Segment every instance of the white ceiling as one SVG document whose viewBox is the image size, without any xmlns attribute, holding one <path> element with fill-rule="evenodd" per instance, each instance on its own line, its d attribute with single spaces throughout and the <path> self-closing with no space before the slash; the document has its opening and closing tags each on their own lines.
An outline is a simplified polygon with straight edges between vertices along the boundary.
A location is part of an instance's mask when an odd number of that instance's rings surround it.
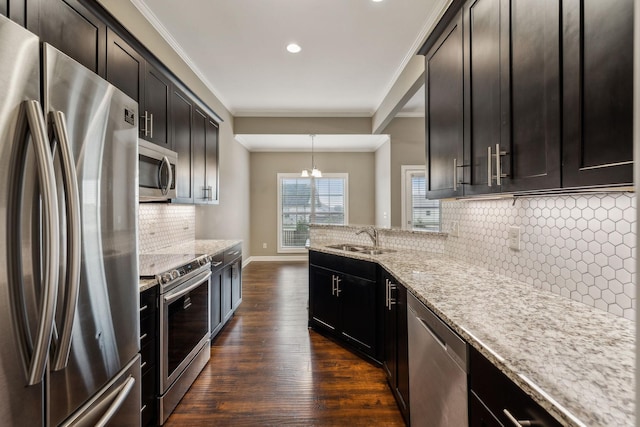
<svg viewBox="0 0 640 427">
<path fill-rule="evenodd" d="M 311 152 L 311 135 L 261 135 L 235 134 L 235 139 L 250 151 L 255 152 L 263 151 L 276 152 Z M 375 151 L 382 145 L 389 140 L 389 136 L 384 134 L 372 135 L 328 135 L 324 134 L 314 136 L 314 152 L 371 152 Z"/>
<path fill-rule="evenodd" d="M 182 0 L 131 0 L 203 80 L 230 111 L 237 116 L 370 116 L 376 111 L 405 66 L 417 51 L 449 0 L 384 0 L 378 3 L 367 0 Z M 291 41 L 303 46 L 299 54 L 289 54 L 285 48 Z"/>
</svg>

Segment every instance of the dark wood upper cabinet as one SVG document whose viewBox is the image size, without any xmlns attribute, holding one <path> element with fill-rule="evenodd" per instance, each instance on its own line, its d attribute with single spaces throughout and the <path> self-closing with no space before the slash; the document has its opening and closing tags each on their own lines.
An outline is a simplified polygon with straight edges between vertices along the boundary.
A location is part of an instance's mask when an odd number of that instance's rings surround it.
<svg viewBox="0 0 640 427">
<path fill-rule="evenodd" d="M 139 111 L 143 112 L 144 104 L 143 98 L 144 88 L 144 78 L 145 62 L 143 57 L 121 37 L 108 27 L 107 32 L 107 53 L 106 80 L 121 90 L 130 97 L 139 103 Z M 140 123 L 141 128 L 144 123 Z"/>
<path fill-rule="evenodd" d="M 633 183 L 633 140 L 633 0 L 602 1 L 598 0 L 564 0 L 562 13 L 563 25 L 564 122 L 563 127 L 563 187 L 569 187 L 629 184 Z"/>
<path fill-rule="evenodd" d="M 606 2 L 595 0 L 468 0 L 462 7 L 463 16 L 461 25 L 452 17 L 448 28 L 439 24 L 441 32 L 430 37 L 422 51 L 426 56 L 426 141 L 429 187 L 428 198 L 439 198 L 490 194 L 497 192 L 519 193 L 563 189 L 631 185 L 633 160 L 633 0 Z M 442 58 L 456 46 L 453 36 L 459 31 L 463 36 L 463 62 L 445 73 Z M 461 68 L 465 77 L 462 88 L 453 84 Z M 459 123 L 463 123 L 463 144 L 457 143 Z M 460 115 L 456 102 L 462 96 L 465 110 Z M 459 146 L 464 150 L 463 162 L 459 160 Z M 453 184 L 454 176 L 464 188 Z M 454 174 L 454 158 L 458 170 Z"/>
<path fill-rule="evenodd" d="M 201 203 L 208 198 L 205 186 L 206 182 L 205 173 L 206 175 L 206 131 L 208 119 L 206 114 L 196 108 L 193 123 L 193 136 L 192 151 L 194 199 L 194 203 Z"/>
<path fill-rule="evenodd" d="M 106 41 L 107 28 L 105 23 L 100 17 L 76 0 L 33 0 L 28 3 L 27 14 L 27 28 L 31 31 L 40 36 L 41 40 L 50 44 L 102 77 L 105 77 Z"/>
<path fill-rule="evenodd" d="M 467 3 L 464 7 L 464 26 L 466 30 L 465 45 L 465 86 L 464 96 L 465 112 L 465 147 L 469 180 L 466 181 L 465 194 L 485 194 L 502 190 L 495 178 L 495 166 L 492 166 L 493 157 L 491 153 L 495 153 L 498 143 L 501 151 L 508 151 L 508 104 L 508 74 L 503 73 L 503 54 L 508 51 L 508 40 L 501 29 L 506 5 L 504 0 L 476 0 Z"/>
<path fill-rule="evenodd" d="M 461 14 L 459 14 L 425 56 L 425 98 L 426 112 L 425 117 L 426 135 L 427 181 L 429 198 L 438 198 L 463 196 L 462 184 L 466 171 L 464 167 L 464 146 L 463 69 L 463 35 Z"/>
<path fill-rule="evenodd" d="M 208 117 L 205 136 L 206 140 L 206 160 L 205 164 L 206 170 L 205 187 L 207 190 L 207 203 L 217 203 L 219 200 L 219 170 L 218 166 L 219 154 L 219 145 L 218 141 L 219 135 L 219 127 L 217 123 Z"/>
<path fill-rule="evenodd" d="M 170 118 L 172 125 L 172 131 L 173 147 L 178 155 L 178 162 L 176 166 L 176 188 L 177 196 L 175 201 L 181 203 L 194 203 L 194 191 L 192 179 L 193 175 L 192 153 L 193 141 L 193 125 L 194 107 L 193 103 L 187 95 L 175 86 L 172 86 L 171 97 L 171 111 Z"/>
<path fill-rule="evenodd" d="M 172 149 L 173 145 L 170 136 L 170 121 L 168 116 L 170 109 L 170 96 L 171 84 L 169 79 L 162 73 L 147 62 L 144 77 L 144 91 L 145 95 L 144 102 L 144 110 L 140 107 L 141 116 L 146 116 L 146 126 L 140 132 L 142 138 L 168 149 Z"/>
<path fill-rule="evenodd" d="M 503 157 L 504 170 L 509 172 L 509 176 L 505 178 L 503 191 L 520 191 L 561 188 L 561 81 L 560 66 L 561 62 L 560 25 L 560 2 L 556 0 L 511 0 L 509 6 L 509 20 L 506 27 L 509 31 L 510 47 L 508 58 L 508 67 L 510 78 L 510 131 L 508 149 L 509 153 Z"/>
</svg>

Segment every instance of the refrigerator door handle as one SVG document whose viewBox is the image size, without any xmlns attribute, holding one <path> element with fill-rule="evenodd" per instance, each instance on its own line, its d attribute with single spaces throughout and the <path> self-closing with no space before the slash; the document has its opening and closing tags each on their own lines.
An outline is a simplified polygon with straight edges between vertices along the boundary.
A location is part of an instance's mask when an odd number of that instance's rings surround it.
<svg viewBox="0 0 640 427">
<path fill-rule="evenodd" d="M 47 363 L 53 329 L 58 289 L 58 279 L 59 257 L 57 247 L 59 239 L 58 216 L 58 209 L 53 160 L 47 135 L 45 122 L 39 102 L 34 100 L 23 101 L 19 126 L 20 143 L 25 144 L 29 133 L 32 139 L 38 173 L 38 177 L 42 202 L 43 223 L 42 244 L 42 277 L 43 283 L 39 305 L 39 318 L 35 341 L 32 347 L 27 328 L 23 324 L 20 328 L 23 336 L 20 345 L 27 376 L 28 385 L 35 385 L 42 381 Z M 26 321 L 24 317 L 17 320 Z"/>
<path fill-rule="evenodd" d="M 127 381 L 124 383 L 113 402 L 101 418 L 96 422 L 96 427 L 102 427 L 106 426 L 109 422 L 116 414 L 122 405 L 133 388 L 135 383 L 135 377 L 129 377 Z"/>
<path fill-rule="evenodd" d="M 53 135 L 58 143 L 62 168 L 63 186 L 65 192 L 67 232 L 67 243 L 68 253 L 65 279 L 63 283 L 65 287 L 62 309 L 62 323 L 58 345 L 55 351 L 52 367 L 54 371 L 63 370 L 67 365 L 72 339 L 72 333 L 78 297 L 80 282 L 81 260 L 81 215 L 77 175 L 67 129 L 65 114 L 60 111 L 50 112 L 50 116 L 53 126 Z"/>
</svg>

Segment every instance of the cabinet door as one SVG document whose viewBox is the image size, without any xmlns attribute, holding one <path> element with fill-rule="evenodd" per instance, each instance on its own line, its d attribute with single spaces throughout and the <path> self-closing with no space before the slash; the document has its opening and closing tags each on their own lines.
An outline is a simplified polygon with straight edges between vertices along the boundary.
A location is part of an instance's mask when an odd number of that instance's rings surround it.
<svg viewBox="0 0 640 427">
<path fill-rule="evenodd" d="M 194 195 L 192 177 L 192 143 L 193 103 L 184 93 L 173 86 L 172 90 L 171 105 L 172 136 L 174 148 L 178 155 L 178 161 L 176 167 L 176 190 L 177 194 L 176 201 L 180 203 L 193 203 L 194 199 Z"/>
<path fill-rule="evenodd" d="M 106 25 L 101 19 L 78 0 L 32 0 L 27 9 L 27 28 L 38 35 L 43 41 L 52 45 L 101 77 L 105 77 L 105 69 Z"/>
<path fill-rule="evenodd" d="M 469 427 L 503 427 L 503 424 L 498 421 L 495 416 L 491 413 L 474 393 L 470 391 L 469 396 Z"/>
<path fill-rule="evenodd" d="M 369 355 L 375 356 L 376 348 L 376 300 L 375 296 L 376 282 L 357 277 L 346 275 L 340 275 L 340 279 L 337 290 L 340 308 L 340 318 L 339 323 L 342 336 Z"/>
<path fill-rule="evenodd" d="M 502 68 L 505 62 L 501 62 L 501 58 L 508 54 L 508 40 L 503 41 L 502 37 L 508 37 L 508 32 L 500 32 L 506 9 L 506 0 L 475 0 L 465 5 L 464 14 L 466 67 L 465 72 L 465 149 L 467 153 L 465 158 L 469 159 L 469 186 L 465 187 L 465 194 L 484 194 L 500 191 L 495 178 L 495 165 L 491 166 L 492 157 L 488 152 L 496 153 L 496 144 L 500 144 L 500 151 L 508 151 L 507 137 L 508 133 L 508 84 L 508 68 L 506 74 Z M 503 173 L 508 174 L 508 163 L 504 162 Z"/>
<path fill-rule="evenodd" d="M 144 112 L 144 103 L 142 95 L 144 90 L 144 76 L 145 62 L 143 57 L 122 38 L 109 28 L 107 31 L 107 51 L 106 80 L 117 87 L 134 100 L 139 103 L 139 111 Z M 144 121 L 140 120 L 140 128 L 144 127 Z"/>
<path fill-rule="evenodd" d="M 509 148 L 510 153 L 502 158 L 504 162 L 512 162 L 507 169 L 512 173 L 505 179 L 504 191 L 520 191 L 557 188 L 561 187 L 561 103 L 560 74 L 560 2 L 556 0 L 510 0 L 510 13 L 509 27 L 511 51 L 509 57 L 510 64 L 511 102 L 511 138 Z"/>
<path fill-rule="evenodd" d="M 230 265 L 223 268 L 222 299 L 222 309 L 223 323 L 226 323 L 230 318 L 233 313 L 232 304 L 232 270 Z"/>
<path fill-rule="evenodd" d="M 405 287 L 398 284 L 395 293 L 395 307 L 397 314 L 397 328 L 396 326 L 397 339 L 396 343 L 397 349 L 397 381 L 396 392 L 398 399 L 399 406 L 405 420 L 406 421 L 410 420 L 409 395 L 409 361 L 408 344 L 407 303 L 407 291 Z"/>
<path fill-rule="evenodd" d="M 210 303 L 210 324 L 211 338 L 213 338 L 221 328 L 223 320 L 222 313 L 222 299 L 223 277 L 223 270 L 219 269 L 212 273 Z"/>
<path fill-rule="evenodd" d="M 147 62 L 146 67 L 144 83 L 144 91 L 145 95 L 144 106 L 144 110 L 140 108 L 142 116 L 146 111 L 147 121 L 143 131 L 141 124 L 141 137 L 149 141 L 165 148 L 172 149 L 171 141 L 169 137 L 170 133 L 168 116 L 170 109 L 169 101 L 170 85 L 169 79 L 157 69 Z"/>
<path fill-rule="evenodd" d="M 633 180 L 632 162 L 633 158 L 633 22 L 634 0 L 603 1 L 599 0 L 567 0 L 562 2 L 563 14 L 563 87 L 564 91 L 563 152 L 563 187 L 602 185 L 631 184 Z"/>
<path fill-rule="evenodd" d="M 241 281 L 242 273 L 242 261 L 243 260 L 239 259 L 232 264 L 231 269 L 232 287 L 231 291 L 232 297 L 232 308 L 235 312 L 242 300 L 242 279 Z"/>
<path fill-rule="evenodd" d="M 454 197 L 463 195 L 463 176 L 465 172 L 463 146 L 464 142 L 463 73 L 463 36 L 461 15 L 458 15 L 431 50 L 425 56 L 426 128 L 426 149 L 428 198 Z"/>
<path fill-rule="evenodd" d="M 316 267 L 310 265 L 309 272 L 309 322 L 334 332 L 338 326 L 338 307 L 337 303 L 338 299 L 335 294 L 334 288 L 334 284 L 336 273 L 331 271 Z"/>
<path fill-rule="evenodd" d="M 384 324 L 384 354 L 383 367 L 387 376 L 390 385 L 395 392 L 397 380 L 397 310 L 395 304 L 389 305 L 389 293 L 391 290 L 388 276 L 383 275 L 382 279 L 385 289 L 385 309 L 383 318 Z"/>
<path fill-rule="evenodd" d="M 193 169 L 194 203 L 203 203 L 207 201 L 207 193 L 205 189 L 206 173 L 205 163 L 206 159 L 206 131 L 208 119 L 206 114 L 196 108 L 195 111 L 193 123 L 192 145 Z"/>
<path fill-rule="evenodd" d="M 205 188 L 207 192 L 208 203 L 217 203 L 219 199 L 219 175 L 218 170 L 219 148 L 218 140 L 219 132 L 218 124 L 209 118 L 207 122 L 205 140 L 206 138 L 206 156 L 205 165 L 206 173 Z"/>
</svg>

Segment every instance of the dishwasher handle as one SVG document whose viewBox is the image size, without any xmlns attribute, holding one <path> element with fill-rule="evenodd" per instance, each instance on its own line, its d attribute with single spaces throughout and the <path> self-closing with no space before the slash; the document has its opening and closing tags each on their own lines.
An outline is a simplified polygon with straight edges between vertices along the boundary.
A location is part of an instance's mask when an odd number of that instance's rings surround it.
<svg viewBox="0 0 640 427">
<path fill-rule="evenodd" d="M 466 341 L 462 338 L 434 313 L 413 295 L 409 293 L 408 302 L 409 315 L 414 316 L 424 328 L 458 365 L 466 372 L 468 372 L 468 349 Z"/>
</svg>

